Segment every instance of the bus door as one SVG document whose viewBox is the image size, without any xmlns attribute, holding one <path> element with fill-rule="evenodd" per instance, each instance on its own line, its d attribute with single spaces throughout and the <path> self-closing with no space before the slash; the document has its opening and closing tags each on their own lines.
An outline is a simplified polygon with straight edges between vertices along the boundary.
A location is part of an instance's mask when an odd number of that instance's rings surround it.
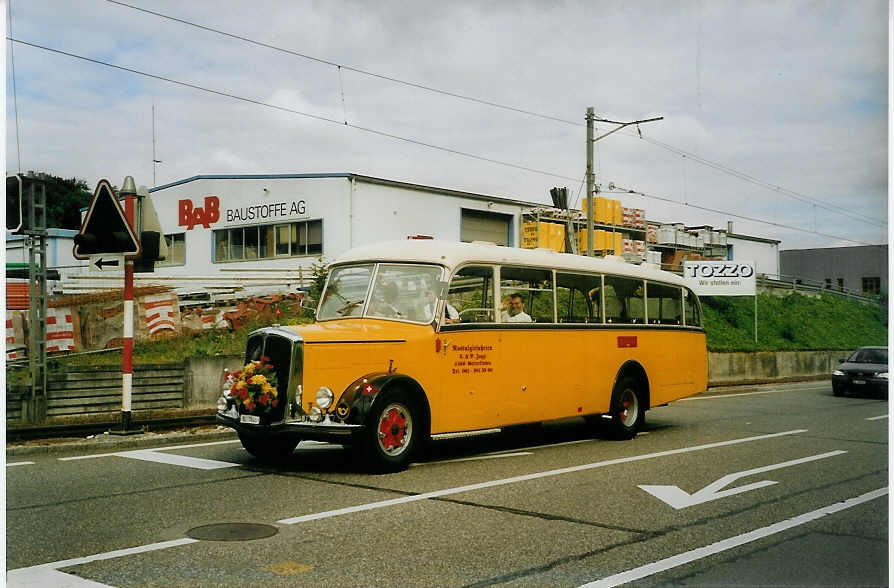
<svg viewBox="0 0 894 588">
<path fill-rule="evenodd" d="M 470 265 L 461 268 L 454 274 L 447 288 L 445 309 L 449 304 L 451 312 L 445 313 L 441 320 L 441 330 L 438 337 L 439 355 L 438 369 L 441 376 L 441 394 L 438 401 L 439 410 L 432 406 L 432 431 L 449 432 L 496 427 L 497 417 L 494 394 L 504 376 L 498 360 L 501 348 L 501 335 L 495 324 L 494 267 L 489 265 Z"/>
</svg>

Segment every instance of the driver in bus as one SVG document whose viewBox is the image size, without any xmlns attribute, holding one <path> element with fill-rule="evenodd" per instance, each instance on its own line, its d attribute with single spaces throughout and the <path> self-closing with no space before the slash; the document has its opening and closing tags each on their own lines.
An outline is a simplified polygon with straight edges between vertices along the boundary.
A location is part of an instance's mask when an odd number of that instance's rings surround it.
<svg viewBox="0 0 894 588">
<path fill-rule="evenodd" d="M 427 301 L 423 311 L 425 316 L 429 317 L 433 315 L 438 303 L 438 296 L 433 288 L 429 288 L 427 294 Z M 445 324 L 452 324 L 460 322 L 459 312 L 450 303 L 445 301 Z"/>
<path fill-rule="evenodd" d="M 508 322 L 528 323 L 533 322 L 531 316 L 524 312 L 524 301 L 521 295 L 517 293 L 513 293 L 508 298 L 503 301 L 504 310 L 501 314 L 501 322 Z"/>
</svg>

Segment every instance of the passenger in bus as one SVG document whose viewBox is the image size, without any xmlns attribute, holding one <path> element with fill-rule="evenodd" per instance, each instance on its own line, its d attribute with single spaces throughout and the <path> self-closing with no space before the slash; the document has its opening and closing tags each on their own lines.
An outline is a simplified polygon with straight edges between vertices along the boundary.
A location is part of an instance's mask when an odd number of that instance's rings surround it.
<svg viewBox="0 0 894 588">
<path fill-rule="evenodd" d="M 524 301 L 521 295 L 517 293 L 513 293 L 508 298 L 503 301 L 505 310 L 501 314 L 501 322 L 511 322 L 528 323 L 533 322 L 531 316 L 524 312 Z"/>
<path fill-rule="evenodd" d="M 374 288 L 372 301 L 371 301 L 368 313 L 369 315 L 387 318 L 403 318 L 404 314 L 397 307 L 399 293 L 397 285 L 393 283 L 380 283 Z"/>
</svg>

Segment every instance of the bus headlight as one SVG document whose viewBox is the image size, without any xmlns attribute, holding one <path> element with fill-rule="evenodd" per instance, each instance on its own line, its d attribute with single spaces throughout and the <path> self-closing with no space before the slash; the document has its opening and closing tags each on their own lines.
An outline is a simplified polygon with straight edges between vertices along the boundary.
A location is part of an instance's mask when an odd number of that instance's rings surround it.
<svg viewBox="0 0 894 588">
<path fill-rule="evenodd" d="M 221 395 L 218 399 L 217 404 L 217 408 L 218 412 L 226 412 L 228 406 L 228 402 L 225 396 Z"/>
<path fill-rule="evenodd" d="M 316 402 L 317 406 L 324 411 L 328 409 L 332 404 L 334 400 L 334 395 L 331 389 L 327 387 L 323 386 L 318 389 L 316 395 Z"/>
</svg>

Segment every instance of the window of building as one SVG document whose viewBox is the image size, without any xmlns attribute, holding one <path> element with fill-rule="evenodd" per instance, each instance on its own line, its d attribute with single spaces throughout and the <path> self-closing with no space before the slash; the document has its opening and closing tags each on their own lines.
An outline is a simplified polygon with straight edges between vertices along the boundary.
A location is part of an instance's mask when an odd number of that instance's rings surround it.
<svg viewBox="0 0 894 588">
<path fill-rule="evenodd" d="M 843 291 L 844 289 L 844 279 L 842 278 L 837 278 L 837 286 L 839 291 Z"/>
<path fill-rule="evenodd" d="M 862 277 L 862 293 L 870 295 L 878 295 L 880 292 L 880 277 Z"/>
<path fill-rule="evenodd" d="M 165 260 L 156 262 L 156 267 L 164 267 L 181 266 L 185 265 L 185 233 L 178 233 L 174 234 L 166 234 L 164 237 L 168 250 L 167 258 Z"/>
<path fill-rule="evenodd" d="M 214 230 L 214 262 L 269 259 L 276 257 L 290 257 L 322 254 L 322 220 L 315 220 L 272 225 L 260 225 Z"/>
<path fill-rule="evenodd" d="M 825 288 L 827 289 L 831 289 L 832 287 L 832 279 L 830 278 L 826 278 L 825 281 Z"/>
</svg>

